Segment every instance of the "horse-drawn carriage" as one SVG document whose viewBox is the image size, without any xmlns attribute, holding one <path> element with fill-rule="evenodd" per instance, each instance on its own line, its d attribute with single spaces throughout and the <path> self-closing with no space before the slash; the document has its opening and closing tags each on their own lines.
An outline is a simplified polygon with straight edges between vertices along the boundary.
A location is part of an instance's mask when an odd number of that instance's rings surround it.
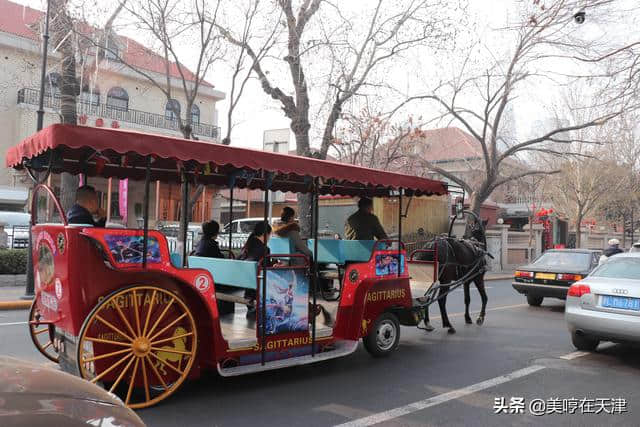
<svg viewBox="0 0 640 427">
<path fill-rule="evenodd" d="M 432 291 L 425 297 L 436 276 L 438 255 L 431 248 L 431 262 L 417 260 L 425 250 L 407 256 L 401 241 L 351 241 L 318 239 L 318 196 L 322 194 L 396 198 L 447 194 L 447 186 L 442 182 L 319 160 L 119 130 L 53 125 L 24 140 L 7 152 L 7 166 L 25 170 L 36 179 L 50 173 L 82 174 L 86 180 L 113 177 L 145 181 L 143 229 L 96 228 L 89 225 L 69 224 L 53 191 L 41 183 L 34 188 L 32 210 L 32 253 L 36 294 L 30 314 L 30 332 L 38 349 L 63 369 L 120 395 L 128 406 L 135 408 L 149 407 L 174 393 L 187 378 L 195 378 L 205 369 L 217 370 L 224 377 L 315 362 L 348 355 L 356 350 L 359 339 L 373 356 L 384 356 L 397 348 L 401 325 L 417 325 L 424 317 L 425 307 L 438 299 Z M 259 261 L 205 258 L 170 252 L 165 235 L 149 228 L 150 181 L 265 189 L 265 208 L 271 190 L 312 194 L 312 238 L 307 241 L 314 259 L 294 254 L 287 239 L 270 239 L 271 255 Z M 244 304 L 252 304 L 237 294 L 246 288 L 256 292 L 257 318 L 246 318 Z M 321 280 L 337 283 L 331 297 L 318 291 Z M 232 312 L 220 313 L 219 304 L 232 303 Z M 401 231 L 402 206 L 399 202 L 399 227 Z"/>
</svg>

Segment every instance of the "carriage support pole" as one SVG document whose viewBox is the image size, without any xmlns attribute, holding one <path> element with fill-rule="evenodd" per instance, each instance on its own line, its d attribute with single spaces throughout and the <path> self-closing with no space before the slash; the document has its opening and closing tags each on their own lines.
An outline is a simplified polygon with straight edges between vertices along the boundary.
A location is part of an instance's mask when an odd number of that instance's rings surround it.
<svg viewBox="0 0 640 427">
<path fill-rule="evenodd" d="M 144 189 L 143 210 L 143 256 L 142 265 L 143 269 L 147 267 L 148 237 L 149 223 L 148 224 L 149 218 L 150 178 L 151 157 L 147 155 L 146 164 L 146 168 Z"/>
<path fill-rule="evenodd" d="M 261 320 L 260 325 L 261 347 L 261 365 L 264 366 L 266 362 L 266 300 L 267 278 L 268 256 L 264 256 L 262 260 L 262 283 L 259 301 L 260 301 L 260 318 Z M 264 222 L 266 226 L 268 226 L 269 204 L 269 190 L 267 185 L 265 185 L 264 196 Z M 264 179 L 265 183 L 268 181 L 267 173 L 263 171 L 264 175 Z M 267 245 L 267 234 L 265 234 L 264 244 Z"/>
<path fill-rule="evenodd" d="M 398 198 L 398 257 L 398 265 L 397 274 L 399 278 L 401 274 L 401 270 L 403 270 L 404 266 L 403 260 L 401 258 L 402 234 L 402 216 L 403 218 L 402 209 L 402 193 L 404 189 L 400 188 Z"/>
<path fill-rule="evenodd" d="M 185 268 L 187 267 L 187 241 L 189 218 L 189 184 L 186 173 L 182 170 L 182 198 L 181 215 L 182 235 L 183 242 L 182 253 L 182 267 Z"/>
<path fill-rule="evenodd" d="M 312 203 L 312 234 L 314 241 L 313 261 L 312 270 L 312 300 L 313 300 L 311 317 L 312 327 L 311 352 L 312 357 L 315 357 L 316 327 L 316 317 L 317 295 L 318 269 L 317 265 L 318 243 L 319 215 L 319 181 L 316 177 L 314 188 Z"/>
<path fill-rule="evenodd" d="M 230 186 L 230 199 L 229 204 L 230 202 L 229 213 L 229 228 L 228 249 L 231 253 L 232 251 L 232 246 L 233 224 L 233 203 L 234 199 L 233 197 L 234 189 L 234 185 Z M 249 189 L 247 189 L 247 192 L 249 192 Z"/>
</svg>

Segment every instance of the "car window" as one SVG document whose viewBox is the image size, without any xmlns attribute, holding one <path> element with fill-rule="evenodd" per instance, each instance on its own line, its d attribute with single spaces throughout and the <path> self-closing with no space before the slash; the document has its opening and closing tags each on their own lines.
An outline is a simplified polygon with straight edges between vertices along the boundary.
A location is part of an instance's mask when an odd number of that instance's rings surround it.
<svg viewBox="0 0 640 427">
<path fill-rule="evenodd" d="M 245 233 L 249 233 L 253 232 L 258 221 L 242 221 L 244 222 L 240 222 L 240 232 Z"/>
<path fill-rule="evenodd" d="M 589 269 L 592 261 L 592 256 L 590 253 L 570 252 L 550 251 L 545 253 L 535 261 L 532 265 L 540 267 L 564 268 L 577 269 Z"/>
<path fill-rule="evenodd" d="M 630 257 L 610 257 L 607 262 L 603 264 L 594 271 L 591 276 L 595 277 L 614 278 L 618 278 L 635 279 L 640 280 L 640 258 Z"/>
</svg>

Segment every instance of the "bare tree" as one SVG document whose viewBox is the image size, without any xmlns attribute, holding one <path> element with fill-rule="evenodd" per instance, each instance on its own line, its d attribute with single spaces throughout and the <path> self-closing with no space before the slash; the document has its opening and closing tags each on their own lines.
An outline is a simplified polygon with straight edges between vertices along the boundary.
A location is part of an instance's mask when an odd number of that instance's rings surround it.
<svg viewBox="0 0 640 427">
<path fill-rule="evenodd" d="M 347 17 L 338 2 L 334 4 L 323 0 L 303 0 L 296 9 L 292 0 L 278 0 L 276 9 L 265 20 L 284 27 L 284 31 L 267 32 L 287 46 L 281 55 L 266 55 L 260 57 L 257 49 L 230 28 L 221 27 L 221 31 L 230 43 L 244 48 L 253 61 L 252 69 L 258 77 L 265 93 L 280 104 L 286 117 L 291 120 L 291 128 L 295 137 L 297 154 L 325 158 L 332 143 L 335 125 L 340 116 L 343 106 L 363 89 L 370 86 L 382 85 L 384 77 L 374 75 L 378 69 L 409 50 L 426 43 L 439 44 L 444 43 L 454 27 L 445 17 L 451 9 L 451 2 L 419 0 L 409 0 L 390 5 L 378 0 L 371 9 L 361 8 L 358 12 L 359 19 L 355 22 Z M 319 111 L 322 136 L 318 153 L 313 154 L 310 134 L 312 127 L 310 116 L 314 104 Z M 305 234 L 309 235 L 311 199 L 303 196 L 299 198 L 301 225 Z M 286 70 L 275 75 L 282 76 L 286 71 L 287 78 L 274 79 L 268 68 L 280 66 L 276 58 L 282 58 L 286 65 Z M 308 80 L 308 74 L 313 74 L 314 66 L 322 70 L 315 79 Z M 323 11 L 331 17 L 320 19 Z M 312 84 L 319 94 L 312 93 Z"/>
<path fill-rule="evenodd" d="M 574 52 L 589 52 L 592 43 L 579 40 L 574 34 L 576 3 L 568 0 L 556 0 L 552 2 L 533 1 L 525 5 L 519 24 L 514 27 L 501 30 L 504 39 L 514 36 L 515 41 L 507 61 L 487 49 L 471 48 L 454 79 L 441 81 L 435 89 L 423 95 L 410 96 L 401 107 L 416 100 L 427 100 L 440 109 L 441 117 L 460 126 L 473 136 L 481 153 L 479 169 L 481 173 L 480 179 L 468 180 L 424 159 L 424 166 L 458 184 L 471 196 L 471 210 L 478 213 L 483 202 L 500 186 L 525 177 L 556 172 L 548 168 L 516 170 L 507 165 L 522 155 L 541 152 L 552 154 L 566 153 L 563 147 L 579 140 L 573 131 L 600 126 L 620 114 L 627 99 L 614 96 L 609 92 L 600 92 L 600 97 L 584 95 L 592 104 L 600 104 L 603 108 L 589 110 L 595 114 L 565 124 L 561 121 L 553 127 L 525 140 L 506 137 L 505 113 L 512 107 L 517 97 L 522 95 L 526 85 L 542 78 L 553 81 L 559 72 L 545 71 L 550 58 L 563 62 L 570 70 L 575 63 Z M 588 13 L 592 16 L 600 10 L 605 11 L 611 0 L 594 0 L 588 4 Z M 592 79 L 591 84 L 596 84 L 601 69 L 593 70 L 582 77 Z M 473 70 L 475 64 L 482 62 L 488 57 L 490 62 L 484 71 Z M 568 78 L 565 84 L 571 84 L 572 80 Z"/>
</svg>

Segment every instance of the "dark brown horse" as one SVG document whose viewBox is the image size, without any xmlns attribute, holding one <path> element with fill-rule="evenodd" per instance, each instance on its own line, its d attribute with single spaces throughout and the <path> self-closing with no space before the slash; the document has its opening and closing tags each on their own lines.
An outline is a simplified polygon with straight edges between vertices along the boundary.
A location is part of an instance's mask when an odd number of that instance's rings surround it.
<svg viewBox="0 0 640 427">
<path fill-rule="evenodd" d="M 437 288 L 432 288 L 432 292 L 438 292 L 437 297 L 443 328 L 448 328 L 448 333 L 455 334 L 455 329 L 450 323 L 446 309 L 446 299 L 452 285 L 461 281 L 464 290 L 465 320 L 466 324 L 473 324 L 469 313 L 470 297 L 470 283 L 474 283 L 482 299 L 482 307 L 476 323 L 481 326 L 485 320 L 486 307 L 488 299 L 484 283 L 484 276 L 486 269 L 486 238 L 482 224 L 477 222 L 467 227 L 468 231 L 463 239 L 459 239 L 451 237 L 439 237 L 427 243 L 423 249 L 434 249 L 437 245 L 438 263 L 438 282 Z M 423 252 L 418 254 L 416 259 L 427 261 L 433 261 L 433 252 Z M 434 328 L 429 321 L 428 306 L 425 306 L 425 330 L 433 332 Z"/>
</svg>

